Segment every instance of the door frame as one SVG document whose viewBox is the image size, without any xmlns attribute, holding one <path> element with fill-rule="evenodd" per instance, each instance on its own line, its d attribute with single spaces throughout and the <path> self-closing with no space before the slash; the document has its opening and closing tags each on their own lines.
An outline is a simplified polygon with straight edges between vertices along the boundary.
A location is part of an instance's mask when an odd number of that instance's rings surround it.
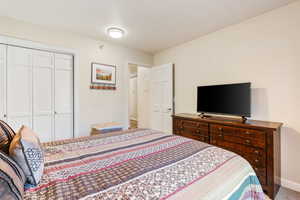
<svg viewBox="0 0 300 200">
<path fill-rule="evenodd" d="M 30 41 L 32 40 L 21 39 L 13 37 L 8 36 L 0 35 L 0 44 L 14 46 L 19 47 L 36 50 L 48 51 L 48 52 L 64 54 L 71 55 L 73 56 L 73 137 L 77 137 L 80 136 L 79 133 L 79 79 L 79 54 L 77 50 L 48 45 L 46 45 L 40 42 Z"/>
<path fill-rule="evenodd" d="M 130 104 L 129 100 L 130 88 L 129 89 L 130 81 L 129 64 L 133 64 L 138 66 L 142 66 L 148 68 L 152 68 L 152 66 L 151 64 L 147 64 L 141 63 L 134 61 L 127 61 L 125 64 L 126 68 L 125 66 L 124 75 L 125 79 L 124 90 L 125 91 L 124 94 L 125 103 L 124 112 L 124 116 L 123 116 L 125 120 L 123 123 L 124 123 L 124 127 L 125 129 L 129 129 L 130 125 L 130 120 L 129 111 L 130 107 L 129 102 Z"/>
</svg>

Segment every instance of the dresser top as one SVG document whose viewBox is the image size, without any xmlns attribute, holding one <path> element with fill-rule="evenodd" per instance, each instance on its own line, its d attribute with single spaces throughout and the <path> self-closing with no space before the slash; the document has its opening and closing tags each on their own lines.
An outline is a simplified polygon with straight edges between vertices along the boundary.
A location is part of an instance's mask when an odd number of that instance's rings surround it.
<svg viewBox="0 0 300 200">
<path fill-rule="evenodd" d="M 181 114 L 176 114 L 172 116 L 175 117 L 186 118 L 203 122 L 215 123 L 219 124 L 228 125 L 233 125 L 241 127 L 249 128 L 253 127 L 257 128 L 268 129 L 276 130 L 280 128 L 283 124 L 283 123 L 278 122 L 274 122 L 255 120 L 247 120 L 244 122 L 237 120 L 239 119 L 233 118 L 220 117 L 214 116 L 206 117 L 202 117 L 195 114 L 183 113 L 179 113 Z"/>
</svg>

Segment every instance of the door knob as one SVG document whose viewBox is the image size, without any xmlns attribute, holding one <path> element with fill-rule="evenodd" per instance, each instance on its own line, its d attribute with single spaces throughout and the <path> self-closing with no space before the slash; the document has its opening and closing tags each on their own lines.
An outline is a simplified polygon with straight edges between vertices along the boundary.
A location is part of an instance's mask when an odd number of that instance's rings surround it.
<svg viewBox="0 0 300 200">
<path fill-rule="evenodd" d="M 4 118 L 8 117 L 6 116 L 8 115 L 4 114 Z"/>
</svg>

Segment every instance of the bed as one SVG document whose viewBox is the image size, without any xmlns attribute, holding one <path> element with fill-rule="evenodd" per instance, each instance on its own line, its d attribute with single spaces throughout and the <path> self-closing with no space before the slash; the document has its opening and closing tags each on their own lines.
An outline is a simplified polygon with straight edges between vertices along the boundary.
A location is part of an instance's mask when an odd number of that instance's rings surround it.
<svg viewBox="0 0 300 200">
<path fill-rule="evenodd" d="M 233 153 L 214 146 L 186 138 L 146 129 L 137 129 L 108 134 L 109 137 L 98 136 L 86 137 L 43 144 L 45 159 L 45 168 L 41 182 L 36 186 L 26 185 L 24 200 L 35 199 L 58 199 L 105 199 L 109 200 L 118 199 L 172 199 L 186 199 L 190 200 L 197 199 L 217 200 L 226 199 L 233 200 L 244 199 L 257 200 L 264 199 L 263 191 L 253 170 L 246 160 Z"/>
</svg>

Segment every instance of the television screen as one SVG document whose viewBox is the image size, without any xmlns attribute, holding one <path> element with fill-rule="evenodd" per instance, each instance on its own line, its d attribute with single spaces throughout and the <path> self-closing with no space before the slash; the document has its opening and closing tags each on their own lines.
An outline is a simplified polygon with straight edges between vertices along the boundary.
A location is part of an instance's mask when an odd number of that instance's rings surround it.
<svg viewBox="0 0 300 200">
<path fill-rule="evenodd" d="M 240 116 L 249 117 L 251 116 L 251 83 L 242 83 L 238 84 L 215 85 L 209 86 L 202 86 L 198 87 L 197 98 L 197 112 L 202 113 L 207 113 L 224 114 Z"/>
</svg>

